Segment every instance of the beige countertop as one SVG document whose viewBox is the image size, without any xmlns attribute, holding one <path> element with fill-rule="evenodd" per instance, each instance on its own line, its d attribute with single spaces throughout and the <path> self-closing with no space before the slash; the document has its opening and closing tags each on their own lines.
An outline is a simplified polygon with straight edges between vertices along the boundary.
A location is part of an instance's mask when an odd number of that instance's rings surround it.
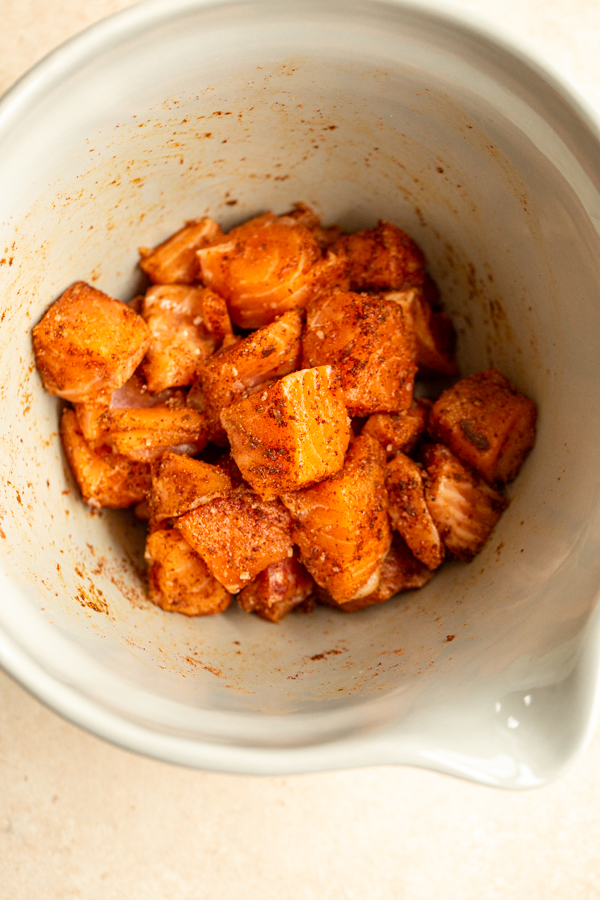
<svg viewBox="0 0 600 900">
<path fill-rule="evenodd" d="M 258 779 L 190 771 L 142 758 L 111 746 L 63 721 L 36 701 L 5 675 L 0 675 L 0 900 L 54 900 L 80 897 L 89 900 L 228 900 L 235 897 L 244 900 L 413 900 L 587 900 L 600 895 L 600 732 L 566 777 L 544 789 L 521 794 L 500 792 L 423 771 L 387 767 L 320 775 Z M 459 5 L 476 11 L 527 40 L 600 108 L 600 3 L 596 0 L 461 0 Z M 0 93 L 46 52 L 90 23 L 132 4 L 126 0 L 55 0 L 0 0 Z"/>
</svg>

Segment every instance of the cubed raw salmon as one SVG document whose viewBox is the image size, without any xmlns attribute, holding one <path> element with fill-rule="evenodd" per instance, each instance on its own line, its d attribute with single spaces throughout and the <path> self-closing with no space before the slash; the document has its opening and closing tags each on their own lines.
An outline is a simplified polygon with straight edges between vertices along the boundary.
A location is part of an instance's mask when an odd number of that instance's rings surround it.
<svg viewBox="0 0 600 900">
<path fill-rule="evenodd" d="M 155 285 L 149 289 L 145 295 L 142 312 L 151 334 L 151 342 L 142 366 L 149 390 L 157 393 L 170 388 L 190 385 L 195 379 L 198 368 L 215 350 L 219 342 L 206 326 L 203 318 L 205 293 L 214 294 L 206 289 L 181 285 Z"/>
<path fill-rule="evenodd" d="M 252 491 L 242 487 L 225 497 L 212 500 L 177 519 L 177 527 L 193 549 L 201 555 L 211 572 L 228 591 L 236 593 L 256 578 L 267 566 L 292 556 L 293 550 L 290 532 L 291 522 L 289 514 L 279 501 L 263 501 Z"/>
<path fill-rule="evenodd" d="M 150 466 L 127 458 L 112 452 L 109 448 L 92 449 L 86 441 L 79 426 L 75 412 L 70 409 L 64 409 L 61 419 L 60 432 L 63 446 L 68 463 L 82 494 L 84 501 L 94 508 L 124 508 L 143 501 L 150 489 Z"/>
<path fill-rule="evenodd" d="M 459 460 L 442 444 L 428 445 L 424 450 L 423 457 L 426 469 L 425 498 L 429 511 L 447 550 L 452 556 L 468 562 L 482 549 L 507 505 L 505 498 Z"/>
<path fill-rule="evenodd" d="M 296 555 L 270 565 L 259 574 L 256 579 L 245 587 L 238 595 L 238 603 L 245 612 L 253 612 L 259 616 L 272 622 L 278 622 L 289 612 L 312 595 L 315 589 L 315 582 L 298 560 Z"/>
<path fill-rule="evenodd" d="M 414 449 L 425 430 L 429 411 L 432 404 L 429 400 L 417 399 L 411 407 L 399 413 L 377 413 L 370 416 L 362 429 L 362 433 L 371 435 L 383 446 L 389 459 L 399 451 L 408 454 Z"/>
<path fill-rule="evenodd" d="M 221 241 L 197 252 L 202 280 L 226 299 L 233 323 L 243 328 L 256 328 L 266 325 L 288 310 L 303 308 L 313 296 L 344 279 L 346 275 L 346 260 L 332 252 L 323 257 L 318 242 L 308 228 L 288 217 L 277 217 L 272 213 L 266 213 L 235 228 Z"/>
<path fill-rule="evenodd" d="M 295 203 L 293 210 L 280 217 L 280 219 L 290 219 L 307 227 L 311 232 L 317 241 L 322 250 L 329 248 L 340 238 L 342 233 L 340 227 L 336 225 L 328 227 L 323 227 L 318 216 L 306 204 L 300 203 Z"/>
<path fill-rule="evenodd" d="M 98 394 L 108 394 L 125 383 L 140 363 L 150 343 L 150 335 L 144 320 L 128 306 L 82 282 L 77 282 L 65 291 L 33 329 L 33 341 L 38 369 L 46 391 L 73 402 L 93 401 Z"/>
<path fill-rule="evenodd" d="M 396 532 L 393 537 L 392 545 L 382 565 L 379 585 L 373 592 L 362 598 L 342 604 L 338 604 L 325 594 L 319 593 L 319 599 L 327 605 L 334 606 L 346 612 L 354 612 L 386 601 L 400 592 L 421 588 L 433 578 L 434 572 L 422 563 L 413 555 L 405 542 Z"/>
<path fill-rule="evenodd" d="M 178 389 L 169 389 L 156 394 L 149 392 L 146 381 L 142 378 L 139 367 L 124 385 L 108 395 L 99 395 L 92 401 L 73 404 L 84 436 L 91 446 L 100 446 L 106 442 L 108 422 L 105 415 L 110 409 L 133 409 L 167 405 L 171 408 L 185 408 L 185 393 Z"/>
<path fill-rule="evenodd" d="M 196 410 L 185 408 L 170 408 L 166 405 L 147 408 L 133 409 L 111 409 L 105 414 L 106 440 L 117 452 L 134 460 L 149 462 L 159 458 L 167 449 L 191 455 L 203 449 L 207 442 L 207 425 L 206 418 Z"/>
<path fill-rule="evenodd" d="M 512 386 L 510 382 L 495 369 L 489 369 L 463 379 L 443 393 L 435 403 L 430 413 L 428 426 L 432 434 L 449 447 L 456 456 L 475 468 L 489 483 L 513 481 L 536 440 L 536 405 Z"/>
<path fill-rule="evenodd" d="M 351 288 L 356 291 L 368 290 L 399 289 L 407 285 L 422 285 L 425 275 L 425 261 L 421 251 L 413 240 L 404 231 L 388 222 L 381 220 L 375 228 L 343 236 L 334 244 L 332 249 L 347 256 Z"/>
<path fill-rule="evenodd" d="M 389 292 L 383 295 L 387 299 L 396 303 L 403 309 L 407 321 L 414 332 L 416 359 L 418 369 L 453 376 L 459 372 L 455 357 L 456 345 L 456 334 L 451 319 L 443 312 L 433 310 L 427 301 L 421 287 L 411 288 L 400 291 Z"/>
<path fill-rule="evenodd" d="M 198 281 L 198 260 L 196 254 L 197 250 L 223 238 L 223 233 L 217 224 L 209 216 L 196 221 L 190 221 L 182 228 L 152 250 L 139 249 L 142 256 L 140 266 L 155 284 L 192 284 Z"/>
<path fill-rule="evenodd" d="M 328 366 L 299 370 L 282 378 L 269 387 L 222 410 L 221 419 L 231 446 L 231 452 L 246 481 L 265 499 L 321 481 L 341 469 L 350 438 L 350 421 L 347 414 L 338 373 Z"/>
<path fill-rule="evenodd" d="M 234 334 L 226 302 L 221 296 L 214 291 L 208 288 L 204 290 L 202 298 L 202 316 L 204 324 L 207 329 L 214 337 L 219 347 L 226 341 L 231 344 L 238 339 Z"/>
<path fill-rule="evenodd" d="M 179 454 L 165 452 L 155 465 L 152 475 L 152 515 L 159 521 L 165 518 L 177 517 L 217 497 L 226 495 L 231 489 L 231 479 L 223 469 L 217 466 Z"/>
<path fill-rule="evenodd" d="M 319 586 L 323 588 L 338 602 L 343 603 L 371 593 L 378 585 L 383 561 L 388 552 L 391 539 L 384 474 L 385 454 L 379 442 L 367 435 L 356 438 L 348 451 L 343 469 L 338 473 L 312 487 L 283 494 L 281 499 L 292 514 L 293 522 L 292 536 L 300 551 L 300 559 Z"/>
<path fill-rule="evenodd" d="M 269 325 L 259 329 L 233 345 L 216 353 L 199 368 L 197 387 L 192 388 L 187 403 L 199 406 L 204 410 L 211 425 L 211 440 L 225 435 L 220 420 L 221 410 L 248 395 L 249 391 L 269 381 L 294 371 L 300 363 L 301 347 L 302 316 L 299 311 L 291 310 Z"/>
<path fill-rule="evenodd" d="M 444 546 L 425 501 L 421 471 L 414 461 L 402 453 L 398 453 L 386 466 L 386 485 L 388 493 L 388 511 L 393 528 L 398 531 L 415 557 L 432 570 L 440 565 L 444 557 Z"/>
<path fill-rule="evenodd" d="M 412 335 L 406 324 L 402 311 L 395 303 L 365 294 L 337 292 L 322 296 L 309 305 L 303 341 L 303 365 L 307 367 L 333 365 L 339 369 L 346 402 L 350 415 L 365 416 L 377 412 L 396 412 L 411 406 L 416 369 Z"/>
<path fill-rule="evenodd" d="M 189 545 L 177 530 L 159 529 L 148 535 L 146 549 L 146 558 L 149 563 L 149 591 L 152 602 L 168 611 L 177 612 L 190 616 L 208 615 L 223 612 L 230 604 L 233 596 L 212 576 L 203 560 Z"/>
</svg>

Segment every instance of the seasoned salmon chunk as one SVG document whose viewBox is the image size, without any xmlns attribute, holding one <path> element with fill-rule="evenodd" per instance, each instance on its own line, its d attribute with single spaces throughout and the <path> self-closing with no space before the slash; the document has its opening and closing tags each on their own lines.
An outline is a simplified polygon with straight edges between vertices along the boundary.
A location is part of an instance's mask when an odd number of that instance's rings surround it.
<svg viewBox="0 0 600 900">
<path fill-rule="evenodd" d="M 231 489 L 231 479 L 221 467 L 175 453 L 165 452 L 154 467 L 152 475 L 152 493 L 151 497 L 153 517 L 158 520 L 180 516 L 216 497 L 225 496 Z"/>
<path fill-rule="evenodd" d="M 140 250 L 142 257 L 139 265 L 155 284 L 192 284 L 198 280 L 198 261 L 196 253 L 200 248 L 223 238 L 223 234 L 216 222 L 209 217 L 205 217 L 197 221 L 190 221 L 182 228 L 152 250 Z"/>
<path fill-rule="evenodd" d="M 171 408 L 167 406 L 156 406 L 148 408 L 126 409 L 111 409 L 105 414 L 106 440 L 117 452 L 134 460 L 149 462 L 159 458 L 167 449 L 190 454 L 198 452 L 203 449 L 207 441 L 207 425 L 205 417 L 195 410 L 186 408 Z"/>
<path fill-rule="evenodd" d="M 300 551 L 300 559 L 319 586 L 325 589 L 337 602 L 342 603 L 373 593 L 379 582 L 382 563 L 389 549 L 391 538 L 384 473 L 385 454 L 379 443 L 369 436 L 359 436 L 349 448 L 343 469 L 338 473 L 312 487 L 283 494 L 281 499 L 291 513 L 293 520 L 292 536 Z"/>
<path fill-rule="evenodd" d="M 150 335 L 144 320 L 127 305 L 108 296 L 83 282 L 77 282 L 65 291 L 50 308 L 41 321 L 33 330 L 33 341 L 37 366 L 45 388 L 48 392 L 74 402 L 93 401 L 98 394 L 108 394 L 125 383 L 140 363 L 150 343 Z"/>
<path fill-rule="evenodd" d="M 233 229 L 223 240 L 199 251 L 198 256 L 202 281 L 226 298 L 233 323 L 243 328 L 257 328 L 267 324 L 286 311 L 305 307 L 310 299 L 326 288 L 344 280 L 346 273 L 346 259 L 330 251 L 324 258 L 316 238 L 306 226 L 290 217 L 278 217 L 268 212 Z"/>
<path fill-rule="evenodd" d="M 489 369 L 462 380 L 444 392 L 434 404 L 429 417 L 429 428 L 432 434 L 449 447 L 456 456 L 475 468 L 487 481 L 505 483 L 512 481 L 516 476 L 524 460 L 534 445 L 536 430 L 536 408 L 534 403 L 518 391 L 495 369 Z"/>
<path fill-rule="evenodd" d="M 388 511 L 393 528 L 397 530 L 417 559 L 433 570 L 440 565 L 444 557 L 444 546 L 425 501 L 421 471 L 415 462 L 402 453 L 398 453 L 386 466 L 386 483 L 388 494 Z"/>
<path fill-rule="evenodd" d="M 350 423 L 344 402 L 339 375 L 328 366 L 297 371 L 282 378 L 269 387 L 223 410 L 221 420 L 230 442 L 232 455 L 247 482 L 265 499 L 321 481 L 341 469 L 350 438 Z"/>
<path fill-rule="evenodd" d="M 146 558 L 149 563 L 149 588 L 150 598 L 155 604 L 168 611 L 177 612 L 190 616 L 210 615 L 222 612 L 230 605 L 233 596 L 212 576 L 201 557 L 193 550 L 176 529 L 169 530 L 159 529 L 148 535 L 146 547 Z"/>
<path fill-rule="evenodd" d="M 73 410 L 65 409 L 61 417 L 60 434 L 66 457 L 85 502 L 94 508 L 124 508 L 143 501 L 150 489 L 150 466 L 143 463 L 136 462 L 114 453 L 108 448 L 92 449 L 84 438 Z"/>
<path fill-rule="evenodd" d="M 507 505 L 505 498 L 474 472 L 461 463 L 444 445 L 438 444 L 426 447 L 423 456 L 426 469 L 425 498 L 429 511 L 447 550 L 452 556 L 468 562 L 482 549 Z"/>
<path fill-rule="evenodd" d="M 157 285 L 147 290 L 141 311 L 151 333 L 151 341 L 142 367 L 149 390 L 157 393 L 170 388 L 190 385 L 195 379 L 198 367 L 215 351 L 218 341 L 205 325 L 203 314 L 204 310 L 205 294 L 214 292 L 205 289 L 180 285 Z"/>
<path fill-rule="evenodd" d="M 425 430 L 431 402 L 426 400 L 418 399 L 411 407 L 396 414 L 390 414 L 378 413 L 371 415 L 363 426 L 362 433 L 371 435 L 383 446 L 389 459 L 399 451 L 408 454 L 414 449 Z"/>
<path fill-rule="evenodd" d="M 425 275 L 425 264 L 423 255 L 417 245 L 404 231 L 388 222 L 381 220 L 375 228 L 343 236 L 332 246 L 334 251 L 347 256 L 350 281 L 352 290 L 359 291 L 368 290 L 399 289 L 407 285 L 419 285 L 423 283 Z"/>
<path fill-rule="evenodd" d="M 298 310 L 285 313 L 276 321 L 254 332 L 233 345 L 217 352 L 199 368 L 197 385 L 192 388 L 188 402 L 204 410 L 211 425 L 211 435 L 213 439 L 223 433 L 220 417 L 223 409 L 246 396 L 254 389 L 265 383 L 294 371 L 300 363 L 302 318 Z"/>
<path fill-rule="evenodd" d="M 303 366 L 334 365 L 340 372 L 345 399 L 350 415 L 365 416 L 377 412 L 396 412 L 411 406 L 416 369 L 412 339 L 401 310 L 395 303 L 367 295 L 348 292 L 336 292 L 321 297 L 309 305 L 303 342 Z"/>
<path fill-rule="evenodd" d="M 397 303 L 402 309 L 414 335 L 417 368 L 428 371 L 453 376 L 459 372 L 455 357 L 456 343 L 456 334 L 450 318 L 441 311 L 434 311 L 426 299 L 422 288 L 410 288 L 405 290 L 390 292 L 383 295 L 386 299 Z"/>
<path fill-rule="evenodd" d="M 298 560 L 296 555 L 270 565 L 259 574 L 257 578 L 243 589 L 238 596 L 238 604 L 245 612 L 253 612 L 259 616 L 272 622 L 278 622 L 289 612 L 312 595 L 315 589 L 315 582 Z"/>
<path fill-rule="evenodd" d="M 138 369 L 124 385 L 108 395 L 100 395 L 93 401 L 73 404 L 85 439 L 93 446 L 98 446 L 107 442 L 107 429 L 110 423 L 106 416 L 110 409 L 133 409 L 167 405 L 172 408 L 185 407 L 185 396 L 182 390 L 174 389 L 169 389 L 156 394 L 150 392 Z"/>
<path fill-rule="evenodd" d="M 362 598 L 339 605 L 328 596 L 319 591 L 319 599 L 324 603 L 341 609 L 345 612 L 354 612 L 386 601 L 399 592 L 421 588 L 433 578 L 434 573 L 413 555 L 405 542 L 396 532 L 393 538 L 392 545 L 382 565 L 379 586 L 371 593 Z"/>
<path fill-rule="evenodd" d="M 256 578 L 267 566 L 292 556 L 293 550 L 290 534 L 291 521 L 287 510 L 277 501 L 262 501 L 254 492 L 242 487 L 223 498 L 215 499 L 185 514 L 177 520 L 177 527 L 193 549 L 200 554 L 215 577 L 230 593 L 236 593 Z"/>
</svg>

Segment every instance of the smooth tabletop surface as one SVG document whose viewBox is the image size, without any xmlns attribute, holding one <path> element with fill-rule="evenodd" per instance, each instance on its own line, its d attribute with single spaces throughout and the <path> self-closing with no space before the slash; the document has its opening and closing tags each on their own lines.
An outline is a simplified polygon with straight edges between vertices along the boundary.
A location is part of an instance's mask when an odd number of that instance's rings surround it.
<svg viewBox="0 0 600 900">
<path fill-rule="evenodd" d="M 104 743 L 57 717 L 0 672 L 0 900 L 83 898 L 87 900 L 314 900 L 556 900 L 586 900 L 600 896 L 600 731 L 566 776 L 546 788 L 520 794 L 497 791 L 424 771 L 388 767 L 308 776 L 263 778 L 218 775 L 182 769 L 142 758 Z M 456 5 L 468 8 L 528 42 L 600 109 L 600 1 L 596 0 L 462 0 Z M 88 25 L 131 4 L 128 0 L 0 0 L 0 93 L 47 52 Z"/>
</svg>

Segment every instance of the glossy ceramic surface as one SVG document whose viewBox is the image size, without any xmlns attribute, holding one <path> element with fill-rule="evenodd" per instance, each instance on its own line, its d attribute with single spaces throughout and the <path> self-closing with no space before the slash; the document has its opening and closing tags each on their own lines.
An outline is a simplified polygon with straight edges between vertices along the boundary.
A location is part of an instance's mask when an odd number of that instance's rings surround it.
<svg viewBox="0 0 600 900">
<path fill-rule="evenodd" d="M 16 86 L 0 107 L 1 285 L 0 369 L 1 662 L 12 674 L 54 708 L 86 728 L 132 749 L 184 764 L 229 771 L 276 773 L 384 763 L 410 763 L 506 787 L 527 787 L 554 778 L 583 746 L 596 712 L 599 627 L 594 609 L 600 578 L 600 501 L 596 471 L 600 429 L 597 361 L 600 356 L 600 159 L 596 122 L 553 78 L 520 53 L 439 7 L 423 4 L 252 0 L 244 3 L 146 2 L 100 24 L 54 53 Z M 140 576 L 142 537 L 127 514 L 93 514 L 82 505 L 63 461 L 57 436 L 57 401 L 44 394 L 33 366 L 29 329 L 69 283 L 81 278 L 124 300 L 137 291 L 137 247 L 156 243 L 189 219 L 208 212 L 228 227 L 268 207 L 282 212 L 298 199 L 315 205 L 325 219 L 355 229 L 386 217 L 408 230 L 421 244 L 459 331 L 459 358 L 464 374 L 495 364 L 540 406 L 539 442 L 510 491 L 512 502 L 485 551 L 469 566 L 450 564 L 424 589 L 352 617 L 321 608 L 309 618 L 294 614 L 276 628 L 232 608 L 224 616 L 194 621 L 164 613 L 148 603 Z"/>
</svg>

